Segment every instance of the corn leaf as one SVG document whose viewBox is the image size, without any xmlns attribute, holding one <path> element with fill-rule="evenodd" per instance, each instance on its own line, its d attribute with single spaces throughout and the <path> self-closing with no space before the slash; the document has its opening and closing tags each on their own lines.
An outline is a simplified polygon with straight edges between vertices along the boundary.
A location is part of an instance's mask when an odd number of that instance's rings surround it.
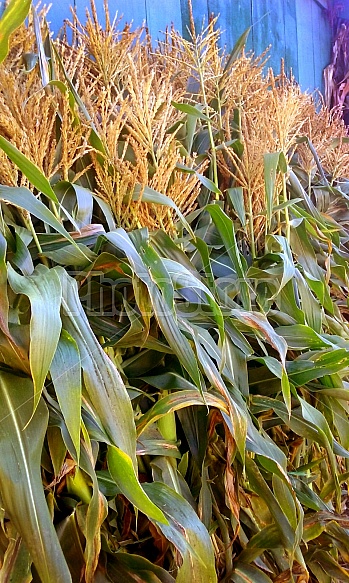
<svg viewBox="0 0 349 583">
<path fill-rule="evenodd" d="M 8 324 L 9 303 L 7 289 L 7 276 L 6 257 L 7 245 L 6 240 L 2 233 L 0 235 L 0 287 L 1 291 L 0 298 L 0 328 L 8 337 L 10 334 Z"/>
<path fill-rule="evenodd" d="M 44 382 L 56 350 L 61 330 L 61 324 L 60 311 L 62 294 L 61 283 L 54 268 L 50 270 L 40 265 L 31 276 L 20 276 L 9 264 L 8 271 L 8 277 L 10 285 L 15 293 L 26 295 L 29 299 L 31 307 L 29 356 L 30 368 L 34 385 L 33 405 L 35 409 L 39 402 Z"/>
<path fill-rule="evenodd" d="M 33 194 L 30 190 L 24 187 L 9 187 L 0 185 L 0 200 L 24 209 L 42 221 L 50 226 L 62 235 L 66 239 L 76 247 L 80 253 L 82 253 L 77 244 L 71 236 L 48 208 L 37 198 Z"/>
<path fill-rule="evenodd" d="M 193 106 L 189 104 L 183 103 L 179 103 L 172 101 L 171 103 L 173 107 L 179 111 L 180 111 L 194 117 L 198 119 L 201 119 L 205 121 L 210 121 L 208 117 L 198 108 L 200 107 Z"/>
<path fill-rule="evenodd" d="M 156 482 L 149 484 L 144 484 L 144 489 L 152 501 L 161 509 L 168 520 L 169 526 L 157 522 L 157 525 L 163 533 L 176 547 L 183 557 L 183 563 L 178 572 L 176 580 L 177 583 L 187 583 L 189 580 L 194 583 L 216 583 L 217 578 L 212 544 L 208 532 L 189 503 L 185 499 L 163 483 Z"/>
<path fill-rule="evenodd" d="M 115 366 L 105 353 L 92 331 L 79 299 L 76 281 L 70 277 L 61 267 L 56 268 L 61 280 L 63 293 L 62 303 L 63 311 L 62 319 L 64 328 L 76 342 L 80 355 L 84 383 L 91 404 L 112 444 L 116 445 L 129 456 L 136 467 L 135 450 L 135 428 L 131 403 L 125 387 L 118 371 Z"/>
<path fill-rule="evenodd" d="M 138 509 L 148 516 L 148 518 L 166 525 L 168 522 L 166 517 L 156 504 L 153 503 L 141 486 L 136 475 L 131 459 L 123 452 L 118 448 L 114 446 L 108 446 L 107 459 L 109 471 L 113 479 L 123 495 Z"/>
<path fill-rule="evenodd" d="M 10 36 L 24 21 L 28 14 L 31 4 L 31 0 L 11 0 L 8 4 L 0 20 L 0 63 L 2 63 L 8 54 L 9 48 L 9 40 Z"/>
<path fill-rule="evenodd" d="M 219 206 L 214 204 L 206 206 L 206 209 L 210 214 L 215 224 L 221 238 L 238 276 L 242 303 L 245 309 L 249 309 L 251 304 L 248 286 L 245 275 L 245 271 L 239 249 L 238 249 L 233 221 L 229 218 Z"/>
<path fill-rule="evenodd" d="M 0 371 L 0 393 L 1 403 L 0 444 L 2 453 L 0 465 L 0 486 L 2 501 L 6 508 L 7 514 L 24 540 L 42 582 L 47 583 L 57 582 L 62 583 L 71 583 L 71 577 L 54 529 L 43 491 L 40 466 L 43 443 L 48 421 L 48 412 L 44 402 L 40 400 L 33 415 L 33 386 L 31 380 Z"/>
<path fill-rule="evenodd" d="M 0 147 L 6 154 L 14 164 L 16 164 L 23 174 L 27 177 L 31 184 L 50 199 L 56 203 L 59 203 L 56 195 L 47 179 L 42 173 L 39 168 L 24 155 L 11 143 L 7 139 L 0 135 Z"/>
<path fill-rule="evenodd" d="M 66 331 L 62 330 L 55 354 L 50 367 L 50 372 L 59 405 L 69 433 L 76 451 L 78 462 L 80 451 L 80 430 L 81 408 L 81 366 L 80 357 L 77 345 L 75 341 Z"/>
<path fill-rule="evenodd" d="M 146 203 L 155 204 L 166 206 L 172 208 L 176 213 L 183 225 L 187 230 L 193 238 L 196 238 L 188 222 L 183 215 L 178 207 L 171 198 L 161 193 L 156 191 L 148 186 L 143 187 L 142 189 L 141 185 L 136 185 L 133 193 L 132 200 L 136 201 L 141 200 Z"/>
</svg>

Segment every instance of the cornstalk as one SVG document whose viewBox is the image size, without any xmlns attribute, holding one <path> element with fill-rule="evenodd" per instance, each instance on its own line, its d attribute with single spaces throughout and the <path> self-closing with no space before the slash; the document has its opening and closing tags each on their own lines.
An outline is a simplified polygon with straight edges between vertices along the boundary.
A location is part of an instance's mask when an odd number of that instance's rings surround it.
<svg viewBox="0 0 349 583">
<path fill-rule="evenodd" d="M 286 238 L 289 244 L 290 240 L 290 226 L 289 211 L 287 207 L 286 206 L 284 210 L 285 214 L 286 234 Z M 286 177 L 285 173 L 282 173 L 282 179 L 283 199 L 284 204 L 288 201 L 287 190 L 286 181 Z"/>
<path fill-rule="evenodd" d="M 211 150 L 212 161 L 213 169 L 213 181 L 216 187 L 219 188 L 216 149 L 212 130 L 212 126 L 210 116 L 210 110 L 207 101 L 203 73 L 197 48 L 196 39 L 195 40 L 195 50 L 196 62 L 197 70 L 199 74 L 201 91 L 205 108 L 205 112 L 207 119 L 207 127 L 208 131 Z M 220 195 L 216 194 L 216 200 L 219 200 L 219 196 Z"/>
</svg>

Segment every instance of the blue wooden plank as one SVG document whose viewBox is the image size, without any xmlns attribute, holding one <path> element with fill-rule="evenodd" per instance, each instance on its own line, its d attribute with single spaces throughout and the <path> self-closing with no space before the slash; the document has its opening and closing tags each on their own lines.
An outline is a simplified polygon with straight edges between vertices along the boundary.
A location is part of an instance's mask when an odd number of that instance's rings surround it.
<svg viewBox="0 0 349 583">
<path fill-rule="evenodd" d="M 252 49 L 257 56 L 270 44 L 272 45 L 268 65 L 278 72 L 281 57 L 284 57 L 287 70 L 292 69 L 302 88 L 312 90 L 318 86 L 322 87 L 322 71 L 329 61 L 331 49 L 331 37 L 330 23 L 323 8 L 329 5 L 330 0 L 254 0 L 192 0 L 194 20 L 197 32 L 207 23 L 211 14 L 220 15 L 218 25 L 222 31 L 221 45 L 226 47 L 227 51 L 231 49 L 240 35 L 252 24 L 252 30 L 248 40 L 247 49 Z M 159 31 L 164 31 L 171 23 L 188 39 L 187 27 L 189 23 L 188 0 L 109 0 L 109 7 L 112 18 L 117 10 L 119 15 L 124 15 L 120 28 L 127 22 L 133 21 L 135 27 L 146 21 L 153 39 L 159 37 Z M 86 8 L 89 4 L 89 0 L 54 0 L 48 16 L 53 32 L 57 34 L 63 23 L 64 19 L 71 18 L 70 5 L 76 3 L 78 16 L 84 23 Z M 95 0 L 97 12 L 102 26 L 104 21 L 103 0 Z M 349 3 L 343 3 L 343 17 L 349 15 Z M 0 11 L 5 2 L 0 0 Z"/>
<path fill-rule="evenodd" d="M 229 1 L 223 0 L 208 0 L 208 11 L 215 16 L 219 15 L 218 26 L 222 32 L 221 39 L 221 46 L 226 48 L 227 52 L 230 52 L 238 39 L 251 25 L 252 21 L 252 14 L 251 3 L 244 0 Z M 252 35 L 250 32 L 246 46 L 246 50 L 252 50 Z"/>
<path fill-rule="evenodd" d="M 323 93 L 324 89 L 323 69 L 330 63 L 331 57 L 331 30 L 328 24 L 328 18 L 326 10 L 318 3 L 314 1 L 312 5 L 312 35 L 314 70 L 314 88 L 319 88 Z"/>
<path fill-rule="evenodd" d="M 146 21 L 146 9 L 145 0 L 133 0 L 121 1 L 109 0 L 109 10 L 111 21 L 117 13 L 122 19 L 120 25 L 120 29 L 127 23 L 133 22 L 133 28 L 140 26 Z M 78 18 L 83 24 L 86 19 L 86 9 L 89 8 L 89 2 L 84 0 L 60 0 L 53 2 L 48 15 L 48 20 L 51 24 L 51 29 L 56 35 L 63 24 L 64 19 L 71 19 L 71 13 L 70 6 L 75 6 Z M 103 0 L 96 0 L 95 3 L 98 19 L 102 26 L 105 21 L 104 6 Z"/>
<path fill-rule="evenodd" d="M 209 14 L 208 9 L 207 0 L 192 0 L 192 7 L 195 30 L 198 35 L 202 29 L 202 28 L 207 26 L 208 22 Z M 188 0 L 180 0 L 181 7 L 182 21 L 182 33 L 184 38 L 189 39 L 191 34 L 187 31 L 191 28 L 190 24 L 190 20 L 188 4 Z"/>
<path fill-rule="evenodd" d="M 297 19 L 296 14 L 296 8 L 294 0 L 285 0 L 285 18 L 284 22 L 285 50 L 285 68 L 288 75 L 291 70 L 296 79 L 298 79 L 299 72 L 298 65 L 298 54 L 297 50 L 298 42 Z"/>
<path fill-rule="evenodd" d="M 253 47 L 256 55 L 262 54 L 269 45 L 271 45 L 269 53 L 268 66 L 272 68 L 277 74 L 280 70 L 280 58 L 285 56 L 285 23 L 284 0 L 273 0 L 272 4 L 267 0 L 252 0 L 252 37 Z"/>
<path fill-rule="evenodd" d="M 181 32 L 182 28 L 181 3 L 180 0 L 166 0 L 165 2 L 161 2 L 152 0 L 146 0 L 146 14 L 147 24 L 151 36 L 154 40 L 163 36 L 158 33 L 163 33 L 168 27 L 173 26 L 177 30 Z"/>
<path fill-rule="evenodd" d="M 309 89 L 312 90 L 315 88 L 314 63 L 313 41 L 312 26 L 312 5 L 314 0 L 295 0 L 296 8 L 297 31 L 298 41 L 297 45 L 298 61 L 298 80 L 302 89 L 305 90 Z"/>
<path fill-rule="evenodd" d="M 109 0 L 108 4 L 111 21 L 117 12 L 118 17 L 122 17 L 121 26 L 122 27 L 127 23 L 133 22 L 133 29 L 145 23 L 146 19 L 146 7 L 145 0 L 129 0 L 125 1 L 113 0 Z M 86 0 L 75 0 L 76 4 L 78 18 L 82 21 L 85 21 L 86 7 L 90 3 Z M 94 0 L 99 21 L 102 25 L 105 21 L 104 10 L 104 0 Z"/>
</svg>

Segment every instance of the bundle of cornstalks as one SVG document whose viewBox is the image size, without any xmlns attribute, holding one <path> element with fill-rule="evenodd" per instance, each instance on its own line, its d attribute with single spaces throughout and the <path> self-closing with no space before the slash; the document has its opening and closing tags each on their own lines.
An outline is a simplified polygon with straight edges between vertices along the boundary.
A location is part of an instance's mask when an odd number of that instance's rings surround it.
<svg viewBox="0 0 349 583">
<path fill-rule="evenodd" d="M 215 18 L 199 33 L 192 23 L 189 41 L 171 28 L 155 47 L 144 30 L 120 29 L 120 20 L 111 21 L 107 7 L 105 28 L 99 24 L 93 2 L 84 25 L 74 17 L 63 40 L 50 40 L 44 17 L 32 9 L 28 26 L 19 26 L 26 16 L 24 0 L 11 0 L 14 33 L 9 52 L 0 50 L 0 499 L 0 580 L 51 583 L 133 581 L 158 583 L 277 582 L 318 583 L 349 582 L 349 541 L 347 513 L 349 466 L 349 306 L 349 172 L 347 131 L 338 108 L 328 109 L 321 98 L 303 93 L 293 78 L 266 69 L 267 57 L 244 53 L 245 34 L 229 56 L 219 49 L 220 35 Z"/>
</svg>

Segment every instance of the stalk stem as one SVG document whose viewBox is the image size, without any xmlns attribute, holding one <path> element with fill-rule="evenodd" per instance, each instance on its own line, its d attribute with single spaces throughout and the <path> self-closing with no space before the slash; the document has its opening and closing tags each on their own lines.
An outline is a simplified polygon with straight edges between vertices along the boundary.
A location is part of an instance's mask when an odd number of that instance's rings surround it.
<svg viewBox="0 0 349 583">
<path fill-rule="evenodd" d="M 49 267 L 49 263 L 47 259 L 47 258 L 42 255 L 42 249 L 39 240 L 32 222 L 31 217 L 29 213 L 25 213 L 23 216 L 25 224 L 30 231 L 32 235 L 38 251 L 41 257 L 40 258 L 43 264 Z"/>
<path fill-rule="evenodd" d="M 252 198 L 252 194 L 250 189 L 249 187 L 248 194 L 248 207 L 249 205 L 248 211 L 249 221 L 250 241 L 251 253 L 253 260 L 256 256 L 256 248 L 255 243 L 254 226 L 253 215 Z"/>
<path fill-rule="evenodd" d="M 208 106 L 202 70 L 200 62 L 200 58 L 196 46 L 195 49 L 196 53 L 197 69 L 199 74 L 200 80 L 200 85 L 202 93 L 203 100 L 205 108 L 205 113 L 208 119 L 207 123 L 207 127 L 208 131 L 210 144 L 211 148 L 212 164 L 213 170 L 213 181 L 217 188 L 219 188 L 218 183 L 218 176 L 217 163 L 216 148 L 213 135 L 210 114 L 209 106 Z M 220 195 L 216 194 L 216 200 L 219 200 L 219 196 Z"/>
<path fill-rule="evenodd" d="M 287 207 L 285 207 L 284 212 L 285 210 L 285 214 L 286 234 L 286 238 L 289 244 L 290 240 L 290 226 L 289 211 Z M 288 200 L 287 191 L 286 180 L 286 176 L 284 172 L 282 175 L 283 196 L 283 202 L 287 202 Z"/>
</svg>

